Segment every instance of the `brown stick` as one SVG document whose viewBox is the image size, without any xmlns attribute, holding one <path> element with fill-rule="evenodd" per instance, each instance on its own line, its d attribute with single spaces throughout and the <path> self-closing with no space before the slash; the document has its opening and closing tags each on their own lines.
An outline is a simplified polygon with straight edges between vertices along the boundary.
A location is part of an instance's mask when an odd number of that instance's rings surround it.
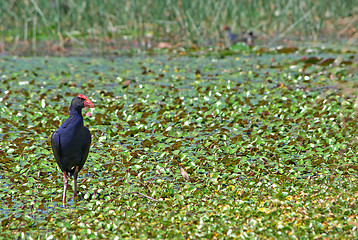
<svg viewBox="0 0 358 240">
<path fill-rule="evenodd" d="M 132 194 L 136 194 L 149 199 L 153 201 L 159 202 L 159 200 L 153 198 L 143 194 L 139 192 L 129 192 L 122 195 Z"/>
</svg>

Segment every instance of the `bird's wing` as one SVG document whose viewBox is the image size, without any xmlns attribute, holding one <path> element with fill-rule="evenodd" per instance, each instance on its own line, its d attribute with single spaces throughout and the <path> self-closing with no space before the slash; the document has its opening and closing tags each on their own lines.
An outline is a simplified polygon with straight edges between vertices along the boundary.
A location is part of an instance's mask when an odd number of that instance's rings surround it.
<svg viewBox="0 0 358 240">
<path fill-rule="evenodd" d="M 51 139 L 51 144 L 54 155 L 57 163 L 60 168 L 61 168 L 60 161 L 61 157 L 60 152 L 60 136 L 57 130 L 52 134 Z"/>
<path fill-rule="evenodd" d="M 82 158 L 79 165 L 80 169 L 78 170 L 81 170 L 84 165 L 86 161 L 88 156 L 91 143 L 91 135 L 88 129 L 86 129 L 87 134 L 85 135 L 87 135 L 87 139 L 89 139 L 88 143 L 83 147 L 82 154 Z"/>
</svg>

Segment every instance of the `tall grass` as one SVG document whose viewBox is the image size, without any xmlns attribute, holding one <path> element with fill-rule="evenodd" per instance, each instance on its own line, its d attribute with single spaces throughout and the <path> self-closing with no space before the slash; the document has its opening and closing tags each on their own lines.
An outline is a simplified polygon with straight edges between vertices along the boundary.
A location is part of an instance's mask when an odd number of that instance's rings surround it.
<svg viewBox="0 0 358 240">
<path fill-rule="evenodd" d="M 132 43 L 168 41 L 172 43 L 195 43 L 199 45 L 215 45 L 223 41 L 222 26 L 227 25 L 238 32 L 251 30 L 262 40 L 272 43 L 281 41 L 285 38 L 291 38 L 314 41 L 320 38 L 328 38 L 336 40 L 342 37 L 357 38 L 358 18 L 358 0 L 341 1 L 337 0 L 330 1 L 320 0 L 197 0 L 0 0 L 0 38 L 3 43 L 7 43 L 19 41 L 37 42 L 41 40 L 54 40 L 63 43 L 65 39 L 69 39 L 78 44 L 85 44 L 90 39 L 96 39 L 100 41 L 115 40 L 120 44 L 127 41 Z"/>
</svg>

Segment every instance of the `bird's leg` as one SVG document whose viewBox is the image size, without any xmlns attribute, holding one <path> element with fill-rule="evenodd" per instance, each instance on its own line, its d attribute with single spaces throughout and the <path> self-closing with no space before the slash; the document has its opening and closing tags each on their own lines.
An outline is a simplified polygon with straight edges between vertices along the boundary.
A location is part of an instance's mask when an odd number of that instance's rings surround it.
<svg viewBox="0 0 358 240">
<path fill-rule="evenodd" d="M 79 170 L 79 166 L 76 166 L 75 169 L 73 176 L 74 176 L 74 198 L 78 197 L 77 196 L 77 178 Z"/>
<path fill-rule="evenodd" d="M 68 185 L 68 181 L 67 174 L 64 170 L 63 174 L 64 180 L 64 185 L 63 200 L 63 205 L 65 205 L 66 201 L 66 194 Z"/>
</svg>

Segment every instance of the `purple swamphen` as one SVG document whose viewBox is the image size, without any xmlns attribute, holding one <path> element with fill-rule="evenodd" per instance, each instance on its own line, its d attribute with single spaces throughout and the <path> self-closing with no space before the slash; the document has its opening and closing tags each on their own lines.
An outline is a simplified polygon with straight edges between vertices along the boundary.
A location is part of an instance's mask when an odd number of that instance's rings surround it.
<svg viewBox="0 0 358 240">
<path fill-rule="evenodd" d="M 232 33 L 230 27 L 226 26 L 224 26 L 223 31 L 226 31 L 227 33 L 227 37 L 229 40 L 231 45 L 235 45 L 234 44 L 239 42 L 243 42 L 250 46 L 254 45 L 254 41 L 256 37 L 251 31 L 249 32 L 243 32 L 237 35 L 237 34 Z"/>
<path fill-rule="evenodd" d="M 63 204 L 66 204 L 66 193 L 68 185 L 68 176 L 74 176 L 74 197 L 77 197 L 77 179 L 78 173 L 82 168 L 86 161 L 89 152 L 91 141 L 91 135 L 89 129 L 83 125 L 82 109 L 85 107 L 93 108 L 94 106 L 92 102 L 85 96 L 80 94 L 72 99 L 70 107 L 70 117 L 51 135 L 51 145 L 57 163 L 63 173 L 64 181 Z"/>
</svg>

